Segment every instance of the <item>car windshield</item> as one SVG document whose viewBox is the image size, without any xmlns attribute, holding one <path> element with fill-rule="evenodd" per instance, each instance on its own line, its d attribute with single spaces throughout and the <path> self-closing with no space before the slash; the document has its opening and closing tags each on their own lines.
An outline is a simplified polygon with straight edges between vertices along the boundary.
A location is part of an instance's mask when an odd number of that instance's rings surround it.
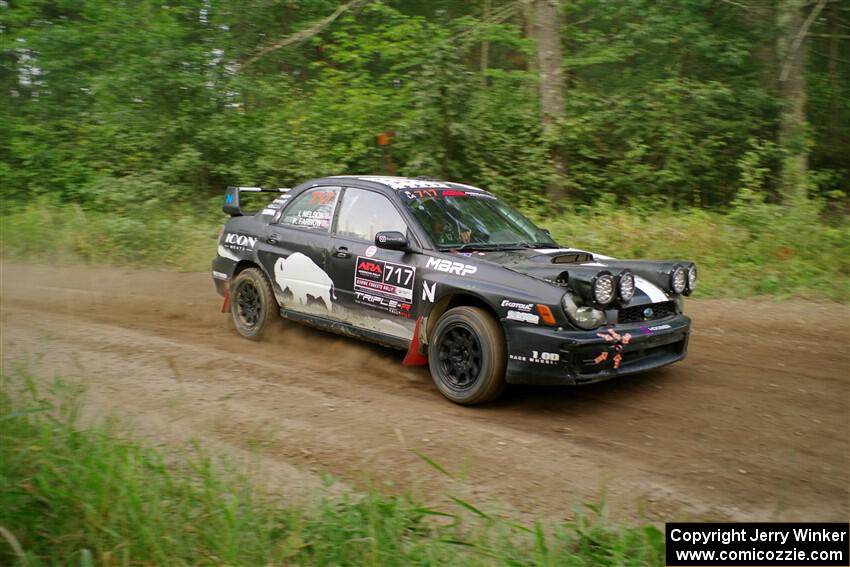
<svg viewBox="0 0 850 567">
<path fill-rule="evenodd" d="M 508 205 L 490 194 L 482 191 L 430 189 L 402 192 L 402 196 L 412 213 L 437 247 L 442 250 L 467 249 L 529 248 L 557 245 L 549 235 Z"/>
</svg>

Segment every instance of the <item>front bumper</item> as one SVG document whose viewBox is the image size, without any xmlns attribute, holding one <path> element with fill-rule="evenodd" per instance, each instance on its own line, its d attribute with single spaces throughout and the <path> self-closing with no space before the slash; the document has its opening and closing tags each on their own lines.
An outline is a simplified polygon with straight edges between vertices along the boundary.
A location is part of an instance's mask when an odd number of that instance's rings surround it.
<svg viewBox="0 0 850 567">
<path fill-rule="evenodd" d="M 577 331 L 572 329 L 535 326 L 503 320 L 508 348 L 507 382 L 525 384 L 579 385 L 603 381 L 614 377 L 658 368 L 682 360 L 686 356 L 691 323 L 688 317 L 680 314 L 662 319 L 642 323 L 605 326 L 593 331 Z"/>
</svg>

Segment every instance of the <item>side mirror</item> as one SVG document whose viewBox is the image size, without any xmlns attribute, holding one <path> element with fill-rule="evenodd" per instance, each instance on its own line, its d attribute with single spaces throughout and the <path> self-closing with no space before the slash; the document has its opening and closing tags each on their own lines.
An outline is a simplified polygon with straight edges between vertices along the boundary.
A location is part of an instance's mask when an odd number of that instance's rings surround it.
<svg viewBox="0 0 850 567">
<path fill-rule="evenodd" d="M 378 248 L 394 250 L 407 250 L 409 246 L 408 238 L 403 233 L 396 231 L 379 231 L 375 237 L 375 244 Z"/>
<path fill-rule="evenodd" d="M 242 216 L 242 213 L 240 205 L 240 194 L 239 187 L 227 187 L 225 195 L 224 204 L 222 208 L 223 212 L 231 216 Z"/>
</svg>

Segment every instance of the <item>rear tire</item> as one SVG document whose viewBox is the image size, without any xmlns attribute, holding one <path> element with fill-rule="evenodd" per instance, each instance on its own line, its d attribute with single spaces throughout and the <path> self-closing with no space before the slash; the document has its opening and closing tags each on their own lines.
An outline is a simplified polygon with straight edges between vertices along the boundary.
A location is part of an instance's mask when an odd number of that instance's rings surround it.
<svg viewBox="0 0 850 567">
<path fill-rule="evenodd" d="M 271 286 L 264 274 L 257 268 L 248 268 L 238 274 L 231 283 L 231 293 L 230 308 L 233 321 L 237 331 L 244 337 L 253 340 L 260 340 L 268 327 L 270 322 L 280 311 Z"/>
<path fill-rule="evenodd" d="M 471 405 L 484 403 L 493 400 L 501 394 L 505 387 L 506 353 L 505 339 L 501 326 L 492 314 L 478 307 L 463 306 L 449 310 L 438 320 L 433 335 L 433 340 L 429 340 L 428 351 L 429 365 L 432 377 L 437 387 L 446 398 L 461 405 Z"/>
</svg>

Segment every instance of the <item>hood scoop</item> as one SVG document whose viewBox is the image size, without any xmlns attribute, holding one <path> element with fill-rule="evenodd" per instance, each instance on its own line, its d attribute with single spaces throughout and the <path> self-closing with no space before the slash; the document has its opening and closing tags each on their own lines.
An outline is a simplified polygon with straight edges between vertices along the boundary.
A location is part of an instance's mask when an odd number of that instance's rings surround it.
<svg viewBox="0 0 850 567">
<path fill-rule="evenodd" d="M 592 254 L 585 252 L 572 252 L 568 253 L 564 253 L 553 256 L 551 260 L 552 264 L 569 264 L 593 262 L 594 258 Z"/>
</svg>

